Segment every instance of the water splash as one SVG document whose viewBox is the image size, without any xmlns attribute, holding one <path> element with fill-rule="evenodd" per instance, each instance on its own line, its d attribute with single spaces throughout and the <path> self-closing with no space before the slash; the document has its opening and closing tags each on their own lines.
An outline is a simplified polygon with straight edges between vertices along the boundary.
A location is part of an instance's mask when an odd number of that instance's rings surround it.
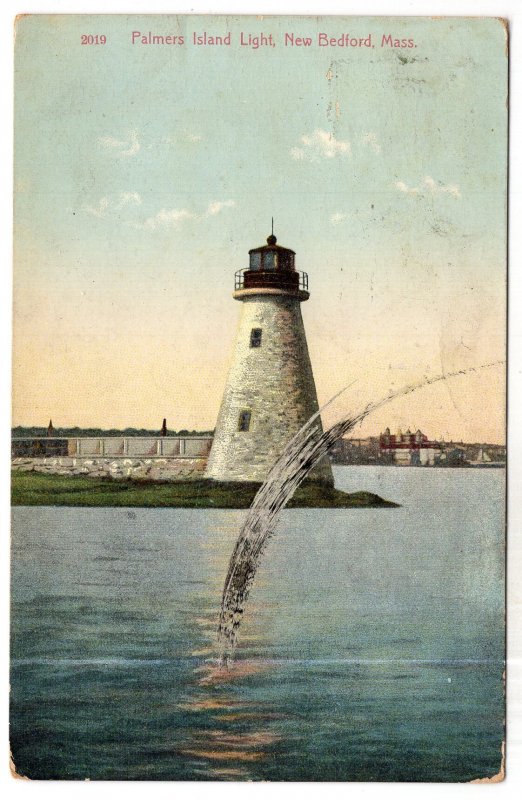
<svg viewBox="0 0 522 800">
<path fill-rule="evenodd" d="M 368 403 L 363 409 L 350 415 L 323 432 L 315 423 L 321 412 L 349 387 L 346 387 L 310 418 L 290 441 L 279 458 L 272 467 L 254 499 L 242 527 L 231 558 L 223 590 L 218 631 L 218 646 L 220 663 L 227 664 L 233 657 L 239 627 L 260 559 L 270 538 L 274 533 L 280 513 L 295 491 L 316 464 L 327 455 L 337 441 L 372 413 L 393 400 L 438 382 L 480 371 L 487 368 L 502 365 L 504 360 L 428 377 L 394 391 L 377 401 Z"/>
</svg>

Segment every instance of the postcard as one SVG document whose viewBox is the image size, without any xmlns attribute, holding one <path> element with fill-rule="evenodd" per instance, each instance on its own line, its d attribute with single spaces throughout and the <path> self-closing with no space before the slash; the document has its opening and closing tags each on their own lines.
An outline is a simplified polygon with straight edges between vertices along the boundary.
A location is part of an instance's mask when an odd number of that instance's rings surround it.
<svg viewBox="0 0 522 800">
<path fill-rule="evenodd" d="M 15 174 L 10 747 L 14 775 L 32 780 L 414 782 L 497 782 L 505 773 L 505 434 L 508 32 L 505 20 L 485 18 L 35 14 L 18 17 L 15 32 Z"/>
</svg>

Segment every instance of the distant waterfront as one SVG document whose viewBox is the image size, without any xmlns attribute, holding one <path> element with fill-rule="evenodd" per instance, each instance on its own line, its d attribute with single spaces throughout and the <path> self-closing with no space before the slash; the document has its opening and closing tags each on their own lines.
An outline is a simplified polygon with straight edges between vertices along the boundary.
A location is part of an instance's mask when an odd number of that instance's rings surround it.
<svg viewBox="0 0 522 800">
<path fill-rule="evenodd" d="M 455 467 L 506 467 L 506 446 L 495 443 L 466 443 L 462 441 L 437 441 L 411 444 L 406 441 L 395 448 L 386 446 L 381 435 L 362 438 L 344 438 L 336 442 L 330 454 L 330 461 L 338 465 L 406 466 Z M 207 441 L 204 454 L 206 455 L 212 443 L 213 431 L 186 430 L 174 431 L 165 427 L 162 431 L 132 428 L 122 430 L 94 428 L 23 427 L 12 428 L 12 456 L 62 455 L 73 454 L 69 442 L 85 440 L 84 452 L 91 454 L 99 451 L 85 448 L 96 439 L 107 440 L 108 452 L 115 456 L 127 455 L 125 448 L 120 452 L 114 444 L 117 439 L 138 440 L 132 448 L 133 453 L 141 452 L 139 444 L 140 438 L 147 446 L 143 452 L 150 456 L 150 446 L 146 440 L 153 439 L 157 442 L 173 442 L 175 438 Z M 194 440 L 191 452 L 204 453 Z M 414 440 L 415 435 L 408 432 L 401 438 Z M 168 454 L 163 447 L 158 446 L 158 455 Z M 74 454 L 79 454 L 78 448 L 74 445 Z"/>
<path fill-rule="evenodd" d="M 466 443 L 462 441 L 436 441 L 417 444 L 406 442 L 393 447 L 384 443 L 382 435 L 363 438 L 345 438 L 336 443 L 331 453 L 332 463 L 340 465 L 402 466 L 423 467 L 456 467 L 460 468 L 473 467 L 506 467 L 506 446 L 492 443 Z M 413 438 L 415 437 L 408 431 L 404 437 Z"/>
</svg>

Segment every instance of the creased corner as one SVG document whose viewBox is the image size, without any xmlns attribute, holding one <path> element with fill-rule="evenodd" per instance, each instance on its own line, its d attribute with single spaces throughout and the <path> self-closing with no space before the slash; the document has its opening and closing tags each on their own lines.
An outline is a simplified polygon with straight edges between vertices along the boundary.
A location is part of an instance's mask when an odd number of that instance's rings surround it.
<svg viewBox="0 0 522 800">
<path fill-rule="evenodd" d="M 23 780 L 28 781 L 31 779 L 27 777 L 18 773 L 17 770 L 16 765 L 13 758 L 11 752 L 9 755 L 9 767 L 10 773 L 12 778 L 19 780 Z"/>
<path fill-rule="evenodd" d="M 480 778 L 470 781 L 471 784 L 484 784 L 499 783 L 505 780 L 505 741 L 504 739 L 501 746 L 501 760 L 499 772 L 491 777 Z"/>
</svg>

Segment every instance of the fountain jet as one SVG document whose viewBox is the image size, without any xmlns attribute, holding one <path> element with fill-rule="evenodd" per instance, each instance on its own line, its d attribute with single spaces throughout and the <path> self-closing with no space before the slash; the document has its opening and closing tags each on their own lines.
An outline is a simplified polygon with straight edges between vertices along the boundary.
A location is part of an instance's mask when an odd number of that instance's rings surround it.
<svg viewBox="0 0 522 800">
<path fill-rule="evenodd" d="M 239 627 L 260 560 L 269 539 L 274 533 L 281 511 L 299 486 L 313 468 L 332 448 L 337 441 L 372 413 L 393 400 L 438 382 L 475 372 L 487 368 L 502 365 L 504 360 L 428 377 L 391 392 L 380 400 L 368 403 L 363 409 L 350 415 L 323 432 L 314 423 L 321 412 L 349 387 L 342 390 L 308 420 L 291 440 L 270 470 L 265 481 L 257 492 L 242 527 L 231 558 L 223 590 L 218 631 L 218 646 L 220 662 L 225 665 L 233 658 Z"/>
</svg>

